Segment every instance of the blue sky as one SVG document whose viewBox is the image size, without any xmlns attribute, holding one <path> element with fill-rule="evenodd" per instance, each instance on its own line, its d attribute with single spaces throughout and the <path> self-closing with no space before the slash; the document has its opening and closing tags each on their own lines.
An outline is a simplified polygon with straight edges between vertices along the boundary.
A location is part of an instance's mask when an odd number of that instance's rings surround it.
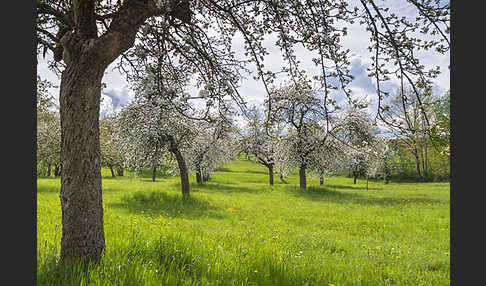
<svg viewBox="0 0 486 286">
<path fill-rule="evenodd" d="M 350 49 L 350 69 L 354 79 L 349 86 L 355 96 L 364 96 L 376 103 L 376 89 L 374 79 L 368 77 L 366 69 L 371 63 L 370 54 L 367 48 L 370 35 L 363 27 L 356 23 L 348 27 L 348 35 L 342 39 L 343 49 Z M 124 77 L 112 68 L 116 65 L 112 64 L 107 68 L 103 81 L 107 86 L 102 91 L 102 101 L 100 115 L 103 116 L 113 110 L 118 110 L 132 99 L 134 95 Z M 434 92 L 443 93 L 449 89 L 450 85 L 449 71 L 448 67 L 450 63 L 449 54 L 441 55 L 430 53 L 423 53 L 421 59 L 425 65 L 440 66 L 442 74 L 434 82 Z M 265 97 L 265 91 L 262 82 L 253 80 L 251 75 L 241 82 L 240 94 L 251 104 L 261 104 Z M 265 61 L 266 68 L 277 71 L 283 64 L 280 52 L 277 48 L 271 45 L 273 38 L 266 41 L 270 54 Z M 311 61 L 312 54 L 303 49 L 296 49 L 297 55 L 302 62 L 301 66 L 306 69 L 308 75 L 319 74 L 318 70 Z M 39 58 L 38 73 L 41 77 L 59 85 L 59 78 L 47 68 L 47 63 L 52 57 L 48 54 L 46 59 Z M 242 38 L 237 37 L 232 44 L 237 54 L 242 54 L 243 48 Z M 413 11 L 404 4 L 393 6 L 403 14 L 413 15 Z M 384 86 L 392 92 L 398 87 L 398 81 L 392 80 Z M 54 87 L 51 91 L 53 96 L 57 99 L 59 90 Z M 195 87 L 190 87 L 188 92 L 194 94 L 198 92 Z M 372 104 L 369 108 L 371 112 L 375 109 L 377 104 Z M 388 1 L 402 3 L 395 0 Z"/>
</svg>

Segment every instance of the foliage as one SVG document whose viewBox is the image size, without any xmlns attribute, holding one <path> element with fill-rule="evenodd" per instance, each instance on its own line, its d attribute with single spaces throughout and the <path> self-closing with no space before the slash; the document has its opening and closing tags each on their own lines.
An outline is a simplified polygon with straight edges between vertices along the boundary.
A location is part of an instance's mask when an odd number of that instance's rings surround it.
<svg viewBox="0 0 486 286">
<path fill-rule="evenodd" d="M 37 117 L 36 142 L 37 144 L 36 155 L 38 171 L 38 175 L 44 175 L 45 167 L 56 166 L 60 167 L 60 152 L 61 130 L 59 114 L 53 97 L 49 92 L 49 88 L 53 87 L 52 83 L 47 80 L 42 80 L 38 75 L 37 80 Z M 48 169 L 46 174 L 50 175 Z"/>
<path fill-rule="evenodd" d="M 212 121 L 198 121 L 195 128 L 196 134 L 187 151 L 189 165 L 188 167 L 200 175 L 206 177 L 219 166 L 232 159 L 237 153 L 235 141 L 231 134 L 234 127 L 229 115 L 222 114 L 219 116 L 212 116 Z"/>
<path fill-rule="evenodd" d="M 100 139 L 101 161 L 102 166 L 111 168 L 115 167 L 118 169 L 123 168 L 125 158 L 123 150 L 123 143 L 119 133 L 117 120 L 118 120 L 117 114 L 113 114 L 104 117 L 100 122 Z"/>
</svg>

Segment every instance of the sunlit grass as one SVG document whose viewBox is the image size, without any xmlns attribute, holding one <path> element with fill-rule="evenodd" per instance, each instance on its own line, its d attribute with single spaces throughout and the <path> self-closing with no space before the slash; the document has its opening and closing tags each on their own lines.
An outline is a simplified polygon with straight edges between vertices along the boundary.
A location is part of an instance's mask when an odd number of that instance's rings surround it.
<svg viewBox="0 0 486 286">
<path fill-rule="evenodd" d="M 289 176 L 283 184 L 277 176 L 273 187 L 268 186 L 268 176 L 264 167 L 248 161 L 233 161 L 212 175 L 211 180 L 203 185 L 196 184 L 194 174 L 191 178 L 191 199 L 183 200 L 178 177 L 164 177 L 152 182 L 149 173 L 140 178 L 129 176 L 112 178 L 108 169 L 103 171 L 103 195 L 106 249 L 102 262 L 87 272 L 80 267 L 58 263 L 61 232 L 61 215 L 59 197 L 60 179 L 38 178 L 37 237 L 38 285 L 329 285 L 449 285 L 450 216 L 448 183 L 392 183 L 385 185 L 380 181 L 370 181 L 367 192 L 365 182 L 358 179 L 358 184 L 352 185 L 352 178 L 340 177 L 326 178 L 323 186 L 319 186 L 318 178 L 308 178 L 308 191 L 298 189 L 298 175 Z"/>
</svg>

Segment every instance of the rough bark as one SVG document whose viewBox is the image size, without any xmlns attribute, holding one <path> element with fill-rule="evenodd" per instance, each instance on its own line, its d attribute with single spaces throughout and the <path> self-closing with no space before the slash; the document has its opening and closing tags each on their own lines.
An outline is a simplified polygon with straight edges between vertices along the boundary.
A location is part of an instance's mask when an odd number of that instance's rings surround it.
<svg viewBox="0 0 486 286">
<path fill-rule="evenodd" d="M 189 196 L 190 192 L 190 187 L 189 183 L 187 166 L 184 158 L 178 147 L 175 142 L 174 139 L 170 139 L 170 149 L 171 153 L 173 153 L 176 158 L 178 165 L 178 166 L 180 173 L 181 184 L 182 194 L 184 196 Z"/>
<path fill-rule="evenodd" d="M 157 10 L 154 1 L 124 1 L 112 20 L 106 33 L 98 37 L 94 1 L 73 1 L 72 7 L 74 24 L 74 29 L 67 31 L 61 38 L 62 56 L 65 66 L 61 76 L 60 93 L 61 141 L 61 162 L 62 168 L 60 202 L 61 200 L 62 220 L 61 258 L 77 258 L 89 262 L 98 262 L 105 247 L 101 178 L 99 132 L 99 115 L 101 92 L 101 83 L 106 67 L 120 55 L 134 45 L 137 31 L 147 18 L 157 13 L 161 15 L 167 11 Z"/>
<path fill-rule="evenodd" d="M 300 184 L 300 188 L 302 189 L 306 189 L 306 167 L 303 165 L 301 165 L 299 169 Z"/>
<path fill-rule="evenodd" d="M 101 81 L 106 66 L 101 64 L 91 54 L 88 47 L 84 46 L 84 49 L 71 49 L 67 66 L 62 73 L 60 91 L 61 141 L 61 159 L 63 170 L 61 178 L 61 192 L 60 196 L 62 213 L 61 257 L 66 258 L 77 258 L 93 262 L 98 262 L 105 247 L 103 220 L 99 133 L 99 114 L 101 90 Z"/>
</svg>

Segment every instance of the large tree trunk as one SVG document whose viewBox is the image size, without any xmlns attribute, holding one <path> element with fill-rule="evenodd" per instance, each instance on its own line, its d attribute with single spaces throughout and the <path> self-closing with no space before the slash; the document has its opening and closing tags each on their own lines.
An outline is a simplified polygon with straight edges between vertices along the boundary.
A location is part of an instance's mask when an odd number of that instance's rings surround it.
<svg viewBox="0 0 486 286">
<path fill-rule="evenodd" d="M 306 167 L 303 165 L 301 165 L 299 170 L 300 184 L 300 188 L 302 189 L 306 189 Z"/>
<path fill-rule="evenodd" d="M 74 29 L 63 34 L 60 42 L 63 49 L 62 58 L 66 66 L 62 73 L 60 88 L 61 146 L 61 164 L 62 168 L 60 202 L 61 200 L 62 219 L 61 258 L 77 258 L 89 262 L 99 262 L 105 245 L 101 180 L 99 129 L 99 116 L 101 92 L 101 82 L 106 68 L 121 54 L 134 45 L 136 34 L 139 28 L 155 11 L 154 1 L 125 1 L 113 18 L 107 32 L 100 36 L 96 22 L 95 1 L 73 1 L 72 5 Z"/>
<path fill-rule="evenodd" d="M 274 185 L 274 179 L 273 164 L 271 164 L 267 166 L 269 170 L 269 183 L 270 185 Z"/>
<path fill-rule="evenodd" d="M 105 247 L 105 241 L 103 221 L 103 212 L 101 180 L 99 129 L 99 115 L 101 91 L 101 82 L 106 65 L 102 65 L 91 57 L 83 55 L 81 50 L 76 55 L 71 50 L 67 66 L 62 73 L 60 91 L 61 141 L 61 162 L 63 169 L 61 179 L 61 192 L 60 196 L 62 213 L 61 257 L 66 258 L 77 258 L 87 261 L 98 262 Z"/>
<path fill-rule="evenodd" d="M 170 146 L 170 150 L 174 155 L 176 158 L 178 165 L 180 173 L 181 181 L 182 195 L 185 196 L 189 196 L 190 192 L 190 188 L 188 176 L 187 166 L 184 158 L 178 147 L 173 139 L 171 139 Z"/>
</svg>

